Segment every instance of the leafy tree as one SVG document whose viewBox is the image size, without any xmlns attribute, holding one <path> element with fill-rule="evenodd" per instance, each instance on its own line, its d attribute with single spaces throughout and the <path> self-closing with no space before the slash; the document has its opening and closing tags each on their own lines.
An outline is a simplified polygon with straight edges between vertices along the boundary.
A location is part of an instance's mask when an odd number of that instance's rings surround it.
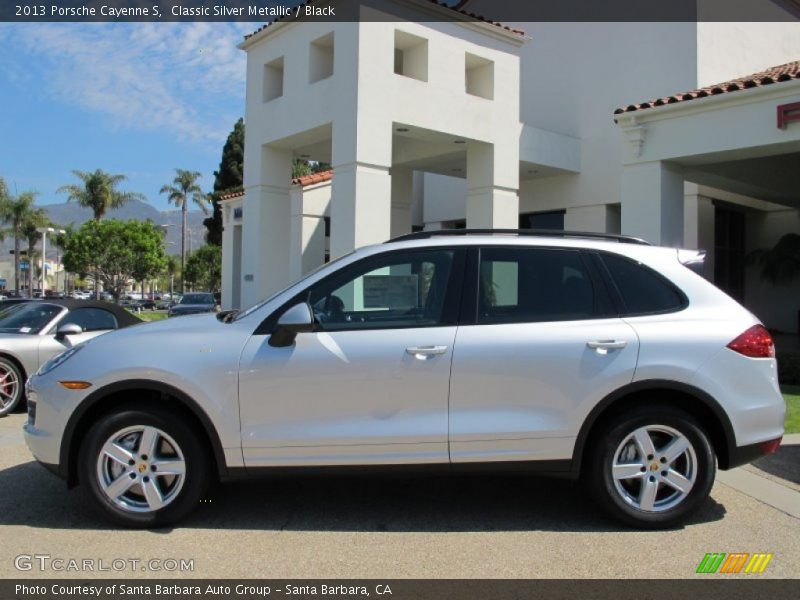
<svg viewBox="0 0 800 600">
<path fill-rule="evenodd" d="M 221 247 L 213 245 L 206 245 L 191 254 L 186 264 L 185 271 L 185 280 L 189 282 L 194 288 L 200 288 L 204 290 L 215 292 L 219 291 L 221 287 Z"/>
<path fill-rule="evenodd" d="M 118 174 L 109 174 L 100 169 L 93 172 L 86 172 L 78 170 L 72 170 L 73 174 L 81 180 L 81 184 L 64 185 L 58 189 L 56 193 L 68 193 L 68 201 L 75 201 L 81 206 L 92 209 L 94 219 L 99 221 L 104 217 L 109 209 L 118 208 L 135 199 L 143 201 L 147 199 L 141 194 L 136 192 L 124 192 L 117 189 L 118 185 L 127 179 L 126 175 Z"/>
<path fill-rule="evenodd" d="M 94 273 L 96 278 L 95 287 L 99 281 L 118 298 L 129 282 L 155 276 L 166 266 L 163 235 L 158 226 L 149 221 L 144 222 L 133 220 L 123 221 L 110 219 L 105 221 L 92 220 L 85 223 L 67 239 L 63 262 L 67 270 L 76 273 Z"/>
<path fill-rule="evenodd" d="M 204 220 L 204 225 L 207 229 L 206 240 L 208 244 L 221 245 L 222 241 L 222 218 L 219 200 L 222 195 L 242 190 L 243 184 L 243 171 L 245 134 L 244 121 L 240 118 L 229 135 L 223 148 L 219 170 L 214 172 L 215 178 L 211 201 L 213 211 L 212 216 Z"/>
<path fill-rule="evenodd" d="M 28 267 L 28 288 L 31 296 L 34 288 L 34 270 L 38 260 L 38 254 L 35 247 L 41 235 L 37 228 L 49 226 L 50 222 L 44 209 L 40 208 L 32 208 L 30 212 L 28 213 L 22 226 L 22 233 L 27 242 Z"/>
<path fill-rule="evenodd" d="M 197 181 L 201 176 L 200 172 L 176 169 L 176 176 L 173 181 L 173 185 L 166 184 L 161 188 L 160 193 L 166 193 L 170 202 L 181 209 L 181 266 L 182 276 L 185 272 L 186 256 L 186 243 L 187 227 L 186 223 L 188 206 L 190 199 L 206 213 L 208 212 L 207 206 L 208 198 L 202 191 Z M 181 281 L 181 293 L 185 293 L 185 283 L 183 275 Z"/>
<path fill-rule="evenodd" d="M 34 203 L 37 192 L 27 191 L 15 196 L 10 195 L 4 182 L 1 178 L 2 184 L 0 194 L 0 219 L 11 227 L 14 238 L 14 268 L 15 290 L 20 291 L 20 263 L 21 243 L 23 236 L 23 227 L 29 215 L 34 210 Z"/>
<path fill-rule="evenodd" d="M 755 250 L 748 255 L 747 259 L 750 264 L 761 264 L 761 278 L 775 284 L 787 284 L 796 278 L 800 276 L 800 234 L 790 233 L 781 237 L 772 248 Z"/>
</svg>

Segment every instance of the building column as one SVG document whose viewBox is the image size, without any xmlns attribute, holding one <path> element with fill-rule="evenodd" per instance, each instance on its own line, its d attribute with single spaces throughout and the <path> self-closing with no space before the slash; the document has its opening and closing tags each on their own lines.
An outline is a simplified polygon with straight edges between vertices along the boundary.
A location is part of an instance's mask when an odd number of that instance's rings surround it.
<svg viewBox="0 0 800 600">
<path fill-rule="evenodd" d="M 684 223 L 684 181 L 680 168 L 661 161 L 623 166 L 621 189 L 621 228 L 623 234 L 644 238 L 654 244 L 679 247 L 683 245 Z"/>
<path fill-rule="evenodd" d="M 290 191 L 292 209 L 291 222 L 291 236 L 289 256 L 290 278 L 293 281 L 298 279 L 308 272 L 324 263 L 325 247 L 325 233 L 324 210 L 321 211 L 310 202 L 301 186 L 296 186 Z"/>
<path fill-rule="evenodd" d="M 232 216 L 232 207 L 228 205 L 223 204 L 221 209 L 223 229 L 222 234 L 221 294 L 221 306 L 223 310 L 229 310 L 233 307 L 233 270 L 234 255 L 233 248 L 233 233 L 231 224 Z"/>
<path fill-rule="evenodd" d="M 517 229 L 519 224 L 518 169 L 519 161 L 517 148 L 515 153 L 507 148 L 505 154 L 516 154 L 512 156 L 500 156 L 497 147 L 489 143 L 471 142 L 467 148 L 467 182 L 468 188 L 466 206 L 466 219 L 468 228 Z"/>
<path fill-rule="evenodd" d="M 352 124 L 334 122 L 333 133 L 333 167 L 335 174 L 332 180 L 330 209 L 331 225 L 330 253 L 332 260 L 362 246 L 384 242 L 391 237 L 391 177 L 390 173 L 392 136 L 391 123 L 363 123 L 359 121 L 352 131 Z"/>
<path fill-rule="evenodd" d="M 393 167 L 391 170 L 391 215 L 390 234 L 392 238 L 411 233 L 412 227 L 412 207 L 414 180 L 414 175 L 413 170 L 406 168 L 397 168 Z"/>
<path fill-rule="evenodd" d="M 292 156 L 290 151 L 272 148 L 266 145 L 261 148 L 259 184 L 247 188 L 243 208 L 245 216 L 243 227 L 243 244 L 248 250 L 243 256 L 242 291 L 242 303 L 248 306 L 278 291 L 290 282 L 288 255 L 289 251 L 291 212 L 289 190 L 291 178 Z"/>
<path fill-rule="evenodd" d="M 705 277 L 713 280 L 714 264 L 715 210 L 712 199 L 699 194 L 697 185 L 687 183 L 685 187 L 684 206 L 684 244 L 686 248 L 706 251 L 705 268 Z"/>
</svg>

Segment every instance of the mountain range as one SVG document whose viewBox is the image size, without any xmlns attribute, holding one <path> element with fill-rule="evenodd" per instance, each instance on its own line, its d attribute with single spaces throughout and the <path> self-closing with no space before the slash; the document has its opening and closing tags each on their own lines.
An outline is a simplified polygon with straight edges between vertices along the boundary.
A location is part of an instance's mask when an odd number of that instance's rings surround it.
<svg viewBox="0 0 800 600">
<path fill-rule="evenodd" d="M 169 254 L 179 255 L 181 246 L 181 212 L 177 210 L 160 211 L 148 203 L 134 199 L 120 208 L 110 210 L 104 218 L 127 220 L 133 219 L 143 221 L 149 220 L 158 225 L 166 225 L 166 249 Z M 62 226 L 67 226 L 71 224 L 76 228 L 92 218 L 92 211 L 73 203 L 62 203 L 41 206 L 46 210 L 49 220 Z M 197 210 L 192 210 L 187 212 L 187 228 L 188 232 L 186 241 L 187 253 L 191 250 L 195 250 L 205 244 L 205 235 L 206 231 L 203 222 L 207 215 Z M 8 250 L 13 249 L 13 237 L 7 236 L 5 240 L 0 247 L 3 251 L 3 255 L 8 256 Z M 27 244 L 24 240 L 21 247 L 25 248 Z M 50 250 L 48 245 L 48 257 L 50 257 Z"/>
</svg>

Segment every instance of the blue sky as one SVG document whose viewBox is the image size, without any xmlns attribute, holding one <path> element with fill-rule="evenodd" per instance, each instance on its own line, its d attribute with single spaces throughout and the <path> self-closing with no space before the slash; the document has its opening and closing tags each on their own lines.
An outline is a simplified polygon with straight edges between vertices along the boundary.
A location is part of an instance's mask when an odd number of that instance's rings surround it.
<svg viewBox="0 0 800 600">
<path fill-rule="evenodd" d="M 161 210 L 168 208 L 165 197 L 158 194 L 159 187 L 171 181 L 176 167 L 201 171 L 203 188 L 211 190 L 224 141 L 236 120 L 244 114 L 245 54 L 235 47 L 245 33 L 255 30 L 259 23 L 211 23 L 49 24 L 0 24 L 0 176 L 5 178 L 12 192 L 39 191 L 38 204 L 65 202 L 66 196 L 55 192 L 59 186 L 77 181 L 70 171 L 101 169 L 129 176 L 120 188 L 145 194 L 152 205 Z"/>
</svg>

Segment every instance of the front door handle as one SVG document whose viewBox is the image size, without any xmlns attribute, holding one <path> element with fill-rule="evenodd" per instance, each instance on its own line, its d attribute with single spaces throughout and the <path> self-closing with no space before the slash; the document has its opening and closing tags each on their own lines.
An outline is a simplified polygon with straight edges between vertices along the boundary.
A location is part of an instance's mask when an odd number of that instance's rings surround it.
<svg viewBox="0 0 800 600">
<path fill-rule="evenodd" d="M 609 350 L 616 349 L 623 349 L 627 344 L 627 342 L 623 340 L 598 340 L 596 341 L 588 341 L 586 345 L 591 349 L 595 349 L 600 354 L 607 354 Z"/>
<path fill-rule="evenodd" d="M 414 346 L 406 348 L 406 352 L 418 359 L 425 360 L 431 356 L 444 354 L 447 350 L 447 346 Z"/>
</svg>

